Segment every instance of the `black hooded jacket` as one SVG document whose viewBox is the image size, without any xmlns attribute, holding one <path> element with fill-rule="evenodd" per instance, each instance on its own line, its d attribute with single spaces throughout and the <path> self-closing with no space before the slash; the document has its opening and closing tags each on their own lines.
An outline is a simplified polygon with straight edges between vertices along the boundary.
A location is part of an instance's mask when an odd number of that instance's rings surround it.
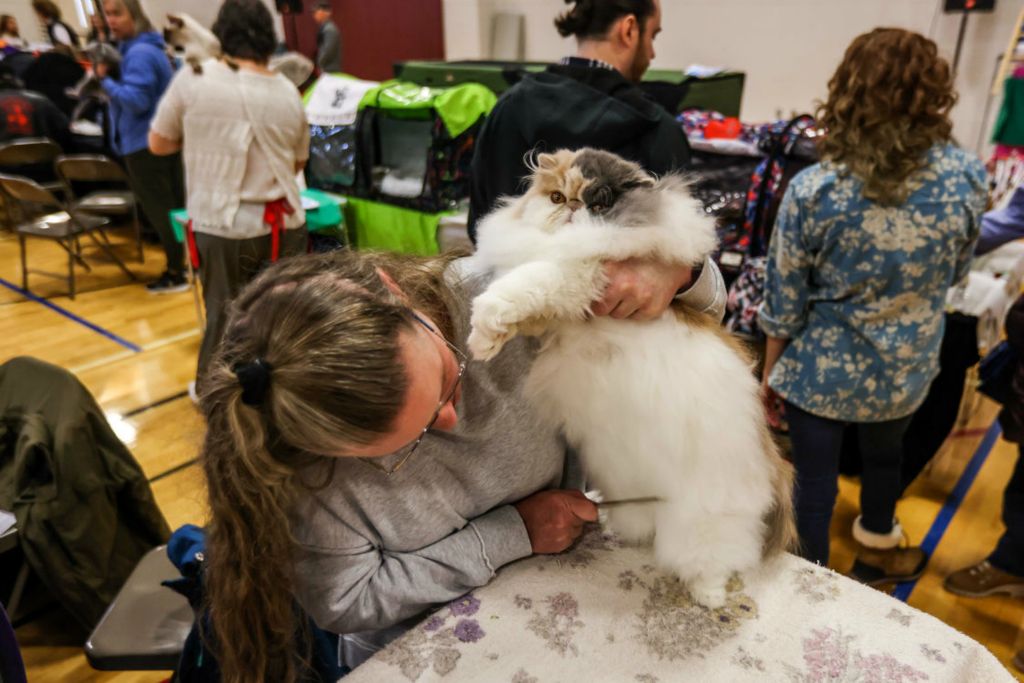
<svg viewBox="0 0 1024 683">
<path fill-rule="evenodd" d="M 613 152 L 638 163 L 651 173 L 662 174 L 683 168 L 689 163 L 690 151 L 682 126 L 662 107 L 646 97 L 638 87 L 614 70 L 596 67 L 556 65 L 538 74 L 527 76 L 503 95 L 486 121 L 476 145 L 473 161 L 469 229 L 471 238 L 475 241 L 477 221 L 492 209 L 501 196 L 522 194 L 525 189 L 524 179 L 529 173 L 523 158 L 531 151 L 550 152 L 565 148 L 593 147 Z"/>
</svg>

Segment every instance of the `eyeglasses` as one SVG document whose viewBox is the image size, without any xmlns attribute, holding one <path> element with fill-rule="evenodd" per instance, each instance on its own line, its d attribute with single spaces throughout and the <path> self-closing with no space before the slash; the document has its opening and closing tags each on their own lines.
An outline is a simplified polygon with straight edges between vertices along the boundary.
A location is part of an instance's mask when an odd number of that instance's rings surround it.
<svg viewBox="0 0 1024 683">
<path fill-rule="evenodd" d="M 388 476 L 393 475 L 407 463 L 427 434 L 433 427 L 445 406 L 452 401 L 462 380 L 468 361 L 463 353 L 432 326 L 415 313 L 412 313 L 412 317 L 431 333 L 439 337 L 454 354 L 459 363 L 457 375 L 451 387 L 441 399 L 433 416 L 416 440 L 392 453 L 378 458 L 366 458 L 360 457 L 359 460 Z M 402 456 L 396 464 L 390 468 L 386 468 L 378 462 L 379 458 Z"/>
</svg>

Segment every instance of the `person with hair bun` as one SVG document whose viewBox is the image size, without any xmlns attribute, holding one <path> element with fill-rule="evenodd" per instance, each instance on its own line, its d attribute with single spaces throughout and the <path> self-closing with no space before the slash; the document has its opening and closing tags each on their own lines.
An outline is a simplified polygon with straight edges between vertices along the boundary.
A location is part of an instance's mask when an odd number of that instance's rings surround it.
<svg viewBox="0 0 1024 683">
<path fill-rule="evenodd" d="M 212 29 L 220 43 L 224 56 L 201 63 L 198 73 L 191 68 L 179 71 L 160 104 L 149 133 L 149 148 L 156 155 L 174 154 L 183 149 L 187 190 L 187 207 L 198 255 L 207 322 L 196 368 L 199 385 L 223 332 L 227 304 L 265 263 L 305 251 L 308 239 L 296 175 L 308 160 L 309 128 L 298 90 L 286 77 L 269 69 L 268 62 L 277 45 L 272 16 L 262 0 L 224 0 Z"/>
<path fill-rule="evenodd" d="M 684 132 L 669 112 L 645 96 L 637 85 L 655 56 L 653 41 L 661 30 L 661 0 L 565 0 L 570 7 L 554 21 L 560 35 L 576 37 L 577 52 L 538 74 L 530 74 L 504 94 L 488 117 L 477 142 L 472 163 L 469 232 L 475 241 L 475 223 L 495 207 L 501 196 L 517 196 L 525 190 L 531 154 L 589 147 L 610 151 L 640 164 L 647 171 L 659 175 L 686 168 L 691 154 Z M 714 291 L 722 276 L 710 260 L 696 273 L 689 268 L 656 263 L 618 264 L 605 269 L 611 282 L 602 300 L 594 304 L 595 313 L 644 320 L 659 316 L 673 296 L 690 288 Z"/>
<path fill-rule="evenodd" d="M 851 531 L 859 547 L 851 576 L 872 586 L 914 579 L 923 572 L 928 558 L 920 547 L 901 547 L 904 533 L 894 514 L 899 494 L 903 435 L 937 373 L 947 289 L 967 275 L 986 199 L 985 171 L 979 159 L 954 145 L 949 113 L 956 100 L 951 69 L 931 40 L 906 30 L 881 28 L 855 38 L 830 82 L 827 101 L 819 107 L 818 120 L 826 132 L 820 145 L 823 161 L 796 175 L 783 198 L 769 248 L 764 301 L 758 320 L 768 339 L 763 373 L 766 405 L 776 423 L 780 398 L 789 424 L 796 477 L 795 507 L 804 558 L 828 564 L 830 523 L 836 498 L 840 450 L 846 428 L 857 430 L 862 460 L 861 512 Z"/>
</svg>

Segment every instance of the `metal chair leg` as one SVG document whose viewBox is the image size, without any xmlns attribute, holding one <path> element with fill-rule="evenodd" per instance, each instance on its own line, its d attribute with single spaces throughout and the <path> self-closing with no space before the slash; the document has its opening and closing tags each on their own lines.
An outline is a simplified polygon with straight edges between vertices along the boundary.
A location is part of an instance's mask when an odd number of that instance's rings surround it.
<svg viewBox="0 0 1024 683">
<path fill-rule="evenodd" d="M 68 273 L 69 297 L 72 301 L 75 299 L 76 290 L 75 285 L 75 275 L 74 271 L 75 255 L 70 248 L 68 251 Z"/>
<path fill-rule="evenodd" d="M 22 289 L 29 292 L 28 285 L 27 249 L 27 248 L 25 235 L 19 234 L 19 240 L 20 254 L 22 273 Z"/>
<path fill-rule="evenodd" d="M 84 233 L 89 236 L 91 240 L 97 244 L 110 258 L 131 280 L 136 281 L 137 277 L 131 272 L 120 258 L 113 251 L 110 246 L 99 239 L 96 238 L 92 231 Z"/>
</svg>

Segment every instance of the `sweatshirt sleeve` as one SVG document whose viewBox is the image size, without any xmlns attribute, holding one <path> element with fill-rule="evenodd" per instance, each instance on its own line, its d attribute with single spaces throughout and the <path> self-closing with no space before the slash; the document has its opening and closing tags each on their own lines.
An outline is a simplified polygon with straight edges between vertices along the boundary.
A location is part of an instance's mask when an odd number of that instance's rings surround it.
<svg viewBox="0 0 1024 683">
<path fill-rule="evenodd" d="M 102 79 L 101 83 L 110 98 L 126 109 L 136 114 L 143 114 L 154 109 L 159 97 L 153 75 L 159 70 L 155 58 L 164 58 L 136 48 L 122 63 L 122 75 L 120 81 L 109 77 Z"/>
<path fill-rule="evenodd" d="M 302 606 L 322 629 L 341 634 L 386 628 L 442 603 L 447 602 L 488 583 L 501 566 L 531 555 L 531 544 L 522 520 L 515 508 L 507 505 L 497 508 L 471 521 L 461 529 L 433 544 L 411 552 L 384 551 L 365 539 L 351 547 L 331 549 L 299 545 L 295 569 L 297 598 Z"/>
<path fill-rule="evenodd" d="M 710 315 L 720 322 L 724 318 L 727 296 L 727 291 L 723 277 L 717 265 L 711 258 L 707 258 L 696 281 L 686 290 L 675 297 L 681 303 L 692 310 Z"/>
</svg>

